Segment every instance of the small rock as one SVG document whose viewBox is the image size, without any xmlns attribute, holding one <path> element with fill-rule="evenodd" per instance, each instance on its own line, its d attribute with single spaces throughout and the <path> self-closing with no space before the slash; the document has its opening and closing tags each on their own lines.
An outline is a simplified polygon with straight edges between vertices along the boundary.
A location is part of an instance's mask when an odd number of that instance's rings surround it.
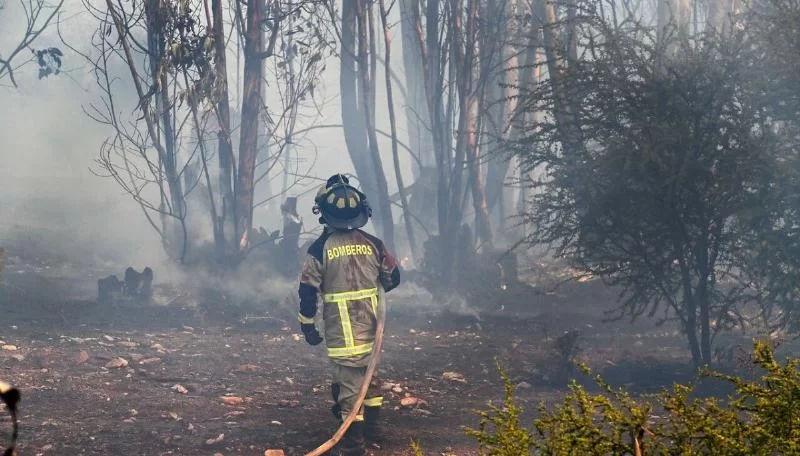
<svg viewBox="0 0 800 456">
<path fill-rule="evenodd" d="M 15 345 L 10 344 L 6 344 L 1 346 L 2 350 L 10 351 L 14 351 L 18 350 L 18 347 Z"/>
<path fill-rule="evenodd" d="M 205 441 L 206 445 L 212 445 L 221 442 L 224 438 L 225 434 L 224 433 L 220 434 L 215 438 L 211 438 Z"/>
<path fill-rule="evenodd" d="M 236 372 L 247 373 L 257 372 L 259 369 L 259 367 L 253 364 L 244 364 L 239 366 L 236 370 Z"/>
<path fill-rule="evenodd" d="M 181 394 L 186 394 L 189 392 L 188 389 L 183 386 L 179 384 L 175 384 L 171 389 Z"/>
<path fill-rule="evenodd" d="M 241 405 L 244 403 L 244 399 L 240 397 L 236 396 L 223 396 L 219 398 L 227 405 L 232 406 L 236 406 Z"/>
<path fill-rule="evenodd" d="M 160 358 L 156 357 L 152 357 L 150 358 L 143 359 L 138 363 L 141 365 L 146 365 L 160 362 L 161 360 Z"/>
<path fill-rule="evenodd" d="M 442 378 L 446 380 L 455 382 L 466 383 L 466 380 L 462 374 L 455 372 L 444 372 L 442 376 Z"/>
<path fill-rule="evenodd" d="M 118 343 L 116 344 L 127 348 L 134 348 L 138 346 L 139 345 L 135 342 L 125 341 L 116 342 Z"/>
<path fill-rule="evenodd" d="M 281 450 L 269 449 L 265 451 L 264 456 L 285 456 L 285 454 L 283 450 Z"/>
<path fill-rule="evenodd" d="M 111 336 L 106 335 L 102 335 L 103 339 L 110 342 L 115 340 L 115 338 Z"/>
<path fill-rule="evenodd" d="M 117 358 L 113 359 L 106 364 L 105 367 L 110 369 L 113 368 L 120 368 L 127 367 L 128 365 L 128 361 L 123 358 L 119 357 L 121 358 Z"/>
<path fill-rule="evenodd" d="M 82 364 L 88 361 L 90 357 L 89 356 L 88 352 L 84 351 L 80 351 L 76 356 L 75 359 L 76 363 L 81 364 Z"/>
<path fill-rule="evenodd" d="M 418 406 L 427 405 L 427 402 L 417 397 L 410 396 L 401 399 L 399 404 L 403 407 L 413 407 Z"/>
<path fill-rule="evenodd" d="M 25 356 L 20 354 L 13 354 L 15 355 L 11 355 L 11 358 L 15 360 L 20 362 L 25 360 Z"/>
</svg>

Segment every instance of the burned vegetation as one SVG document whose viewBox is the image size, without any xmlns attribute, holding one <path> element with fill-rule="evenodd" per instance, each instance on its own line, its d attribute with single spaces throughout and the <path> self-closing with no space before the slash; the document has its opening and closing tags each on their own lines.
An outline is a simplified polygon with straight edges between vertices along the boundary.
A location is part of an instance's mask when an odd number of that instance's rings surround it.
<svg viewBox="0 0 800 456">
<path fill-rule="evenodd" d="M 153 271 L 150 267 L 146 267 L 140 272 L 136 271 L 133 267 L 128 267 L 124 272 L 124 280 L 119 280 L 116 275 L 111 275 L 98 280 L 98 292 L 97 299 L 99 303 L 110 304 L 124 300 L 133 300 L 139 302 L 149 302 L 153 295 L 153 285 L 154 275 Z"/>
</svg>

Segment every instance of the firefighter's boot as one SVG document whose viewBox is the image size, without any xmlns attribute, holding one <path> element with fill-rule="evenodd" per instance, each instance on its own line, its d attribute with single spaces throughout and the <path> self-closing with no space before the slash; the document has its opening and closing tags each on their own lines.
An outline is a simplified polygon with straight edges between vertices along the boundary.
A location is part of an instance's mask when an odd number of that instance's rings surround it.
<svg viewBox="0 0 800 456">
<path fill-rule="evenodd" d="M 363 433 L 364 429 L 364 421 L 354 421 L 350 426 L 339 443 L 333 454 L 337 456 L 366 456 Z"/>
<path fill-rule="evenodd" d="M 380 406 L 364 406 L 364 438 L 367 443 L 377 445 L 379 448 L 383 441 L 383 436 L 381 431 L 379 419 L 380 415 Z"/>
</svg>

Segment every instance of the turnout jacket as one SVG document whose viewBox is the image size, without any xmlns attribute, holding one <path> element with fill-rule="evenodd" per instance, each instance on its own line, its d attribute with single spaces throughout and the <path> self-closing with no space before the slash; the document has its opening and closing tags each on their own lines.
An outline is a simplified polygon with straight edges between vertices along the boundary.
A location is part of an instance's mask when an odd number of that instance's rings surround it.
<svg viewBox="0 0 800 456">
<path fill-rule="evenodd" d="M 309 248 L 302 269 L 299 290 L 300 304 L 299 319 L 302 324 L 314 323 L 319 296 L 323 304 L 322 314 L 324 323 L 324 333 L 329 357 L 337 364 L 353 366 L 364 366 L 368 363 L 374 340 L 377 323 L 377 314 L 383 303 L 383 295 L 379 291 L 379 287 L 388 292 L 400 284 L 400 273 L 396 260 L 381 240 L 359 229 L 347 231 L 326 228 L 324 232 Z"/>
</svg>

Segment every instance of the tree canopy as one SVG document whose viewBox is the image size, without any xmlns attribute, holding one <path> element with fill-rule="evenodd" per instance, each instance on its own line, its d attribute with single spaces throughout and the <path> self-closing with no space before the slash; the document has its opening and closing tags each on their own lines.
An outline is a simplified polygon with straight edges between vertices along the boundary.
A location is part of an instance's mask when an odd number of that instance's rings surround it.
<svg viewBox="0 0 800 456">
<path fill-rule="evenodd" d="M 783 304 L 782 323 L 797 292 L 795 278 L 800 270 L 790 249 L 800 222 L 796 209 L 798 157 L 789 128 L 775 120 L 766 81 L 777 81 L 763 65 L 765 55 L 742 28 L 727 36 L 712 34 L 656 39 L 657 31 L 632 23 L 615 26 L 589 11 L 581 28 L 588 57 L 574 63 L 563 73 L 562 85 L 570 88 L 568 105 L 559 101 L 559 87 L 550 79 L 522 97 L 521 109 L 549 114 L 531 125 L 527 137 L 514 147 L 527 170 L 539 170 L 532 210 L 527 217 L 534 227 L 529 239 L 532 243 L 554 245 L 556 253 L 584 272 L 599 276 L 623 290 L 619 316 L 662 315 L 681 320 L 696 365 L 710 363 L 713 335 L 746 319 L 748 304 L 762 303 L 760 316 L 768 316 L 769 304 Z M 557 115 L 568 108 L 571 116 Z"/>
</svg>

